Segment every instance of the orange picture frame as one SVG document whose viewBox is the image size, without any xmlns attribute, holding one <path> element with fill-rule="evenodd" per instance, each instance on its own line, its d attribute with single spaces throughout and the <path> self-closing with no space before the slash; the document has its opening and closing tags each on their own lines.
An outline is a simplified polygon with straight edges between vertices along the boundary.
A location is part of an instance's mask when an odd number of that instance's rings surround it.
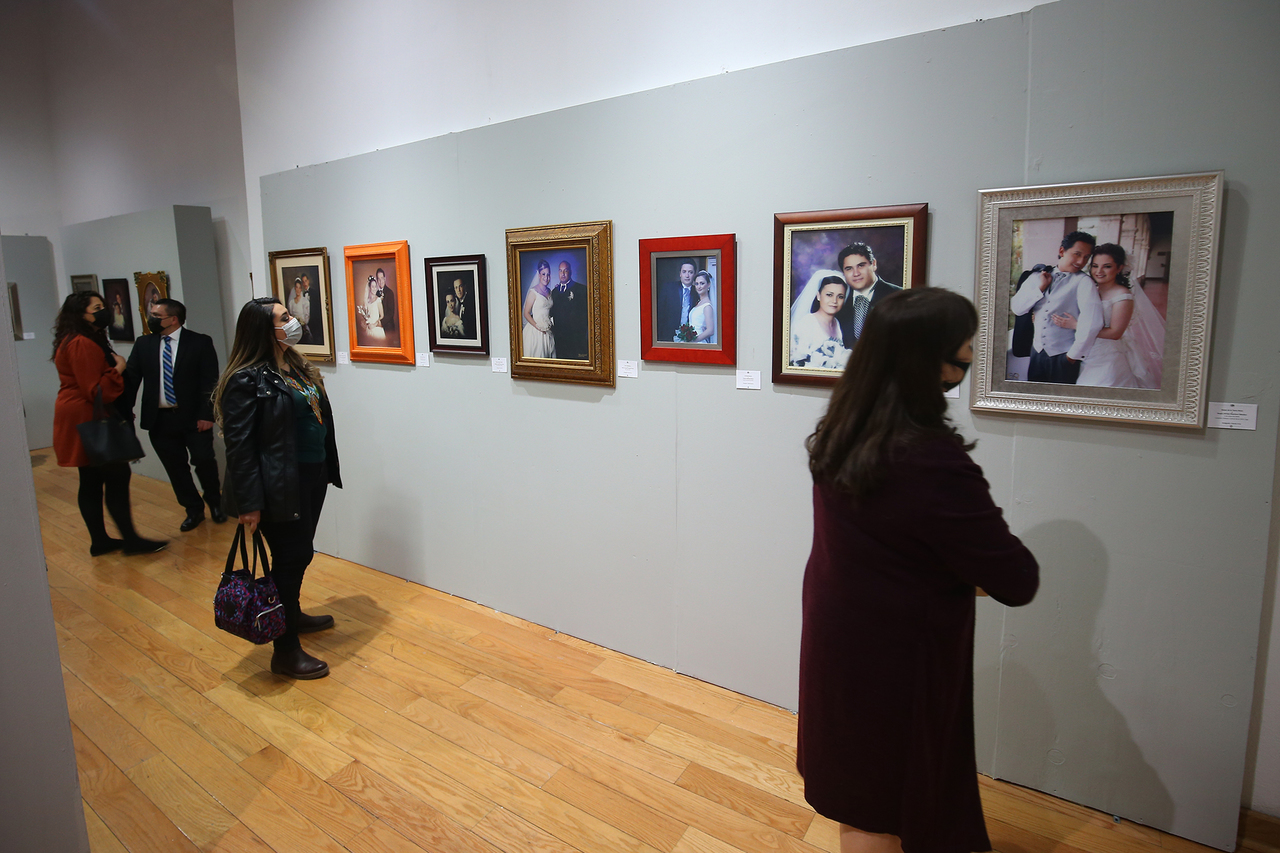
<svg viewBox="0 0 1280 853">
<path fill-rule="evenodd" d="M 344 252 L 350 356 L 352 361 L 413 365 L 415 361 L 411 274 L 407 240 L 344 246 Z"/>
</svg>

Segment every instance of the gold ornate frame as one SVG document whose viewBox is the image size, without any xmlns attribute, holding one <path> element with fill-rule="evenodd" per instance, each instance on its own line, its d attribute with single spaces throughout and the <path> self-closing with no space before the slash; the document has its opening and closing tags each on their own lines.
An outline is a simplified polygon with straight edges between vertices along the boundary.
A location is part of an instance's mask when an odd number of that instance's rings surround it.
<svg viewBox="0 0 1280 853">
<path fill-rule="evenodd" d="M 509 293 L 509 319 L 512 378 L 517 379 L 533 379 L 615 387 L 615 363 L 613 302 L 612 221 L 597 221 L 549 226 L 511 229 L 506 232 Z M 521 270 L 536 264 L 539 255 L 553 255 L 558 252 L 583 252 L 586 260 L 582 270 L 574 269 L 575 278 L 584 276 L 589 300 L 588 356 L 587 360 L 534 358 L 523 356 L 522 319 L 521 314 L 526 282 Z"/>
<path fill-rule="evenodd" d="M 329 257 L 325 247 L 269 252 L 272 294 L 287 306 L 292 283 L 288 270 L 313 267 L 317 269 L 317 288 L 320 295 L 322 318 L 320 324 L 310 323 L 311 328 L 320 328 L 325 336 L 321 343 L 299 344 L 294 348 L 313 362 L 331 364 L 335 362 L 333 307 Z"/>
<path fill-rule="evenodd" d="M 164 270 L 150 273 L 134 272 L 133 276 L 138 295 L 138 309 L 141 316 L 142 327 L 146 335 L 148 328 L 148 303 L 146 297 L 146 292 L 149 287 L 155 287 L 160 299 L 169 298 L 169 278 Z"/>
<path fill-rule="evenodd" d="M 1196 174 L 985 190 L 979 192 L 979 225 L 976 299 L 980 320 L 974 348 L 971 408 L 975 410 L 1136 422 L 1195 428 L 1204 424 L 1208 359 L 1223 185 L 1222 171 Z M 1027 382 L 1008 378 L 1005 337 L 1008 333 L 1009 303 L 1018 272 L 1011 268 L 1014 221 L 1157 212 L 1173 212 L 1162 383 L 1156 390 Z"/>
</svg>

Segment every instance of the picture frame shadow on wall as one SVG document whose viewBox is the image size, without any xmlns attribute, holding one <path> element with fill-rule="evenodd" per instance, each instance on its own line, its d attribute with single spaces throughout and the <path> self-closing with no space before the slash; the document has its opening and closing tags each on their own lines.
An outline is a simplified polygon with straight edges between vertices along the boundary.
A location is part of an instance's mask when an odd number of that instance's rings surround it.
<svg viewBox="0 0 1280 853">
<path fill-rule="evenodd" d="M 1220 172 L 984 190 L 980 190 L 976 301 L 980 320 L 974 347 L 971 409 L 1197 428 L 1204 426 L 1207 372 L 1224 173 Z"/>
<path fill-rule="evenodd" d="M 484 254 L 434 257 L 424 259 L 430 352 L 485 356 L 489 355 L 489 335 L 486 262 Z"/>
<path fill-rule="evenodd" d="M 615 386 L 612 239 L 612 221 L 594 221 L 550 226 L 509 229 L 506 234 L 512 378 L 609 386 Z"/>
<path fill-rule="evenodd" d="M 415 361 L 414 333 L 408 241 L 394 241 L 348 246 L 344 247 L 348 308 L 350 357 L 352 361 L 413 365 Z"/>
<path fill-rule="evenodd" d="M 98 278 L 97 274 L 87 274 L 83 275 L 74 275 L 70 277 L 72 292 L 89 292 L 101 294 Z"/>
<path fill-rule="evenodd" d="M 332 295 L 329 258 L 326 247 L 309 248 L 269 252 L 272 293 L 303 326 L 303 337 L 294 348 L 314 363 L 335 363 L 335 352 Z"/>
<path fill-rule="evenodd" d="M 118 342 L 131 342 L 135 340 L 135 329 L 132 316 L 132 306 L 128 280 L 123 278 L 102 279 L 103 297 L 111 316 L 111 325 L 107 328 L 110 340 Z"/>
<path fill-rule="evenodd" d="M 147 272 L 133 272 L 134 283 L 138 294 L 138 308 L 141 318 L 142 328 L 147 329 L 147 324 L 150 308 L 160 299 L 169 298 L 169 279 L 165 271 Z"/>
<path fill-rule="evenodd" d="M 884 297 L 898 290 L 926 286 L 926 267 L 928 204 L 927 203 L 784 213 L 774 216 L 774 329 L 772 377 L 774 383 L 831 387 L 839 379 L 869 311 Z"/>
<path fill-rule="evenodd" d="M 644 361 L 736 365 L 736 236 L 731 234 L 645 239 L 639 241 L 641 344 Z"/>
</svg>

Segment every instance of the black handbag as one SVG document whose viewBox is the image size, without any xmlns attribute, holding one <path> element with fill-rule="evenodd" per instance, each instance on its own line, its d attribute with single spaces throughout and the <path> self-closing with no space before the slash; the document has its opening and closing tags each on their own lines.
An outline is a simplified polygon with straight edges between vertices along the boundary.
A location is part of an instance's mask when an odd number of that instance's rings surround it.
<svg viewBox="0 0 1280 853">
<path fill-rule="evenodd" d="M 91 465 L 97 466 L 120 462 L 130 462 L 146 457 L 132 424 L 108 409 L 103 402 L 102 390 L 99 385 L 95 394 L 93 419 L 77 426 L 78 433 Z"/>
<path fill-rule="evenodd" d="M 232 542 L 224 572 L 214 599 L 215 627 L 257 644 L 265 644 L 283 635 L 286 629 L 285 613 L 269 569 L 269 560 L 260 530 L 255 529 L 253 536 L 253 563 L 251 567 L 246 549 L 244 526 L 239 525 Z M 238 548 L 244 568 L 235 569 Z M 262 563 L 262 576 L 257 578 L 256 573 L 259 556 Z"/>
</svg>

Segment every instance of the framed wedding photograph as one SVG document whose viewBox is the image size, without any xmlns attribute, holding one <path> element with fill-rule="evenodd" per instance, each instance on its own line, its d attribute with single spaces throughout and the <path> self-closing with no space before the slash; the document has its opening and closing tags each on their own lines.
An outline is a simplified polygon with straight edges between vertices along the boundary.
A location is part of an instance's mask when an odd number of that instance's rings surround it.
<svg viewBox="0 0 1280 853">
<path fill-rule="evenodd" d="M 736 363 L 736 326 L 735 307 L 736 285 L 736 239 L 734 233 L 688 237 L 640 239 L 641 356 L 646 361 L 732 365 Z"/>
<path fill-rule="evenodd" d="M 615 387 L 613 302 L 612 221 L 595 221 L 551 226 L 510 229 L 506 233 L 512 377 Z"/>
<path fill-rule="evenodd" d="M 135 340 L 135 328 L 133 323 L 131 298 L 128 280 L 123 278 L 103 279 L 103 297 L 111 317 L 111 324 L 108 328 L 109 339 L 118 342 L 131 342 Z"/>
<path fill-rule="evenodd" d="M 389 242 L 348 246 L 344 248 L 347 289 L 350 355 L 353 362 L 359 361 L 414 365 L 415 361 L 413 320 L 408 241 Z"/>
<path fill-rule="evenodd" d="M 1204 426 L 1205 393 L 1224 174 L 1220 172 L 987 190 L 980 190 L 976 301 L 981 323 L 974 344 L 971 409 L 1132 422 L 1195 428 Z"/>
<path fill-rule="evenodd" d="M 10 305 L 14 340 L 19 341 L 24 340 L 24 332 L 22 322 L 20 307 L 18 285 L 16 282 L 7 282 L 7 286 Z"/>
<path fill-rule="evenodd" d="M 72 292 L 89 292 L 101 294 L 99 289 L 98 276 L 93 274 L 88 274 L 84 275 L 74 275 L 70 277 L 71 279 Z"/>
<path fill-rule="evenodd" d="M 133 272 L 134 283 L 138 296 L 138 308 L 141 316 L 142 328 L 146 330 L 150 310 L 158 300 L 169 297 L 169 280 L 166 272 L 161 271 L 147 273 L 139 272 Z"/>
<path fill-rule="evenodd" d="M 868 314 L 882 298 L 898 290 L 925 286 L 928 205 L 914 204 L 775 214 L 774 221 L 774 333 L 772 378 L 775 383 L 832 387 L 842 373 Z"/>
<path fill-rule="evenodd" d="M 489 356 L 489 341 L 486 264 L 484 254 L 425 258 L 425 270 L 430 342 L 430 351 L 485 356 Z"/>
<path fill-rule="evenodd" d="M 302 338 L 294 348 L 313 362 L 333 364 L 335 360 L 333 313 L 329 258 L 326 247 L 276 251 L 269 253 L 272 293 L 302 325 Z"/>
</svg>

